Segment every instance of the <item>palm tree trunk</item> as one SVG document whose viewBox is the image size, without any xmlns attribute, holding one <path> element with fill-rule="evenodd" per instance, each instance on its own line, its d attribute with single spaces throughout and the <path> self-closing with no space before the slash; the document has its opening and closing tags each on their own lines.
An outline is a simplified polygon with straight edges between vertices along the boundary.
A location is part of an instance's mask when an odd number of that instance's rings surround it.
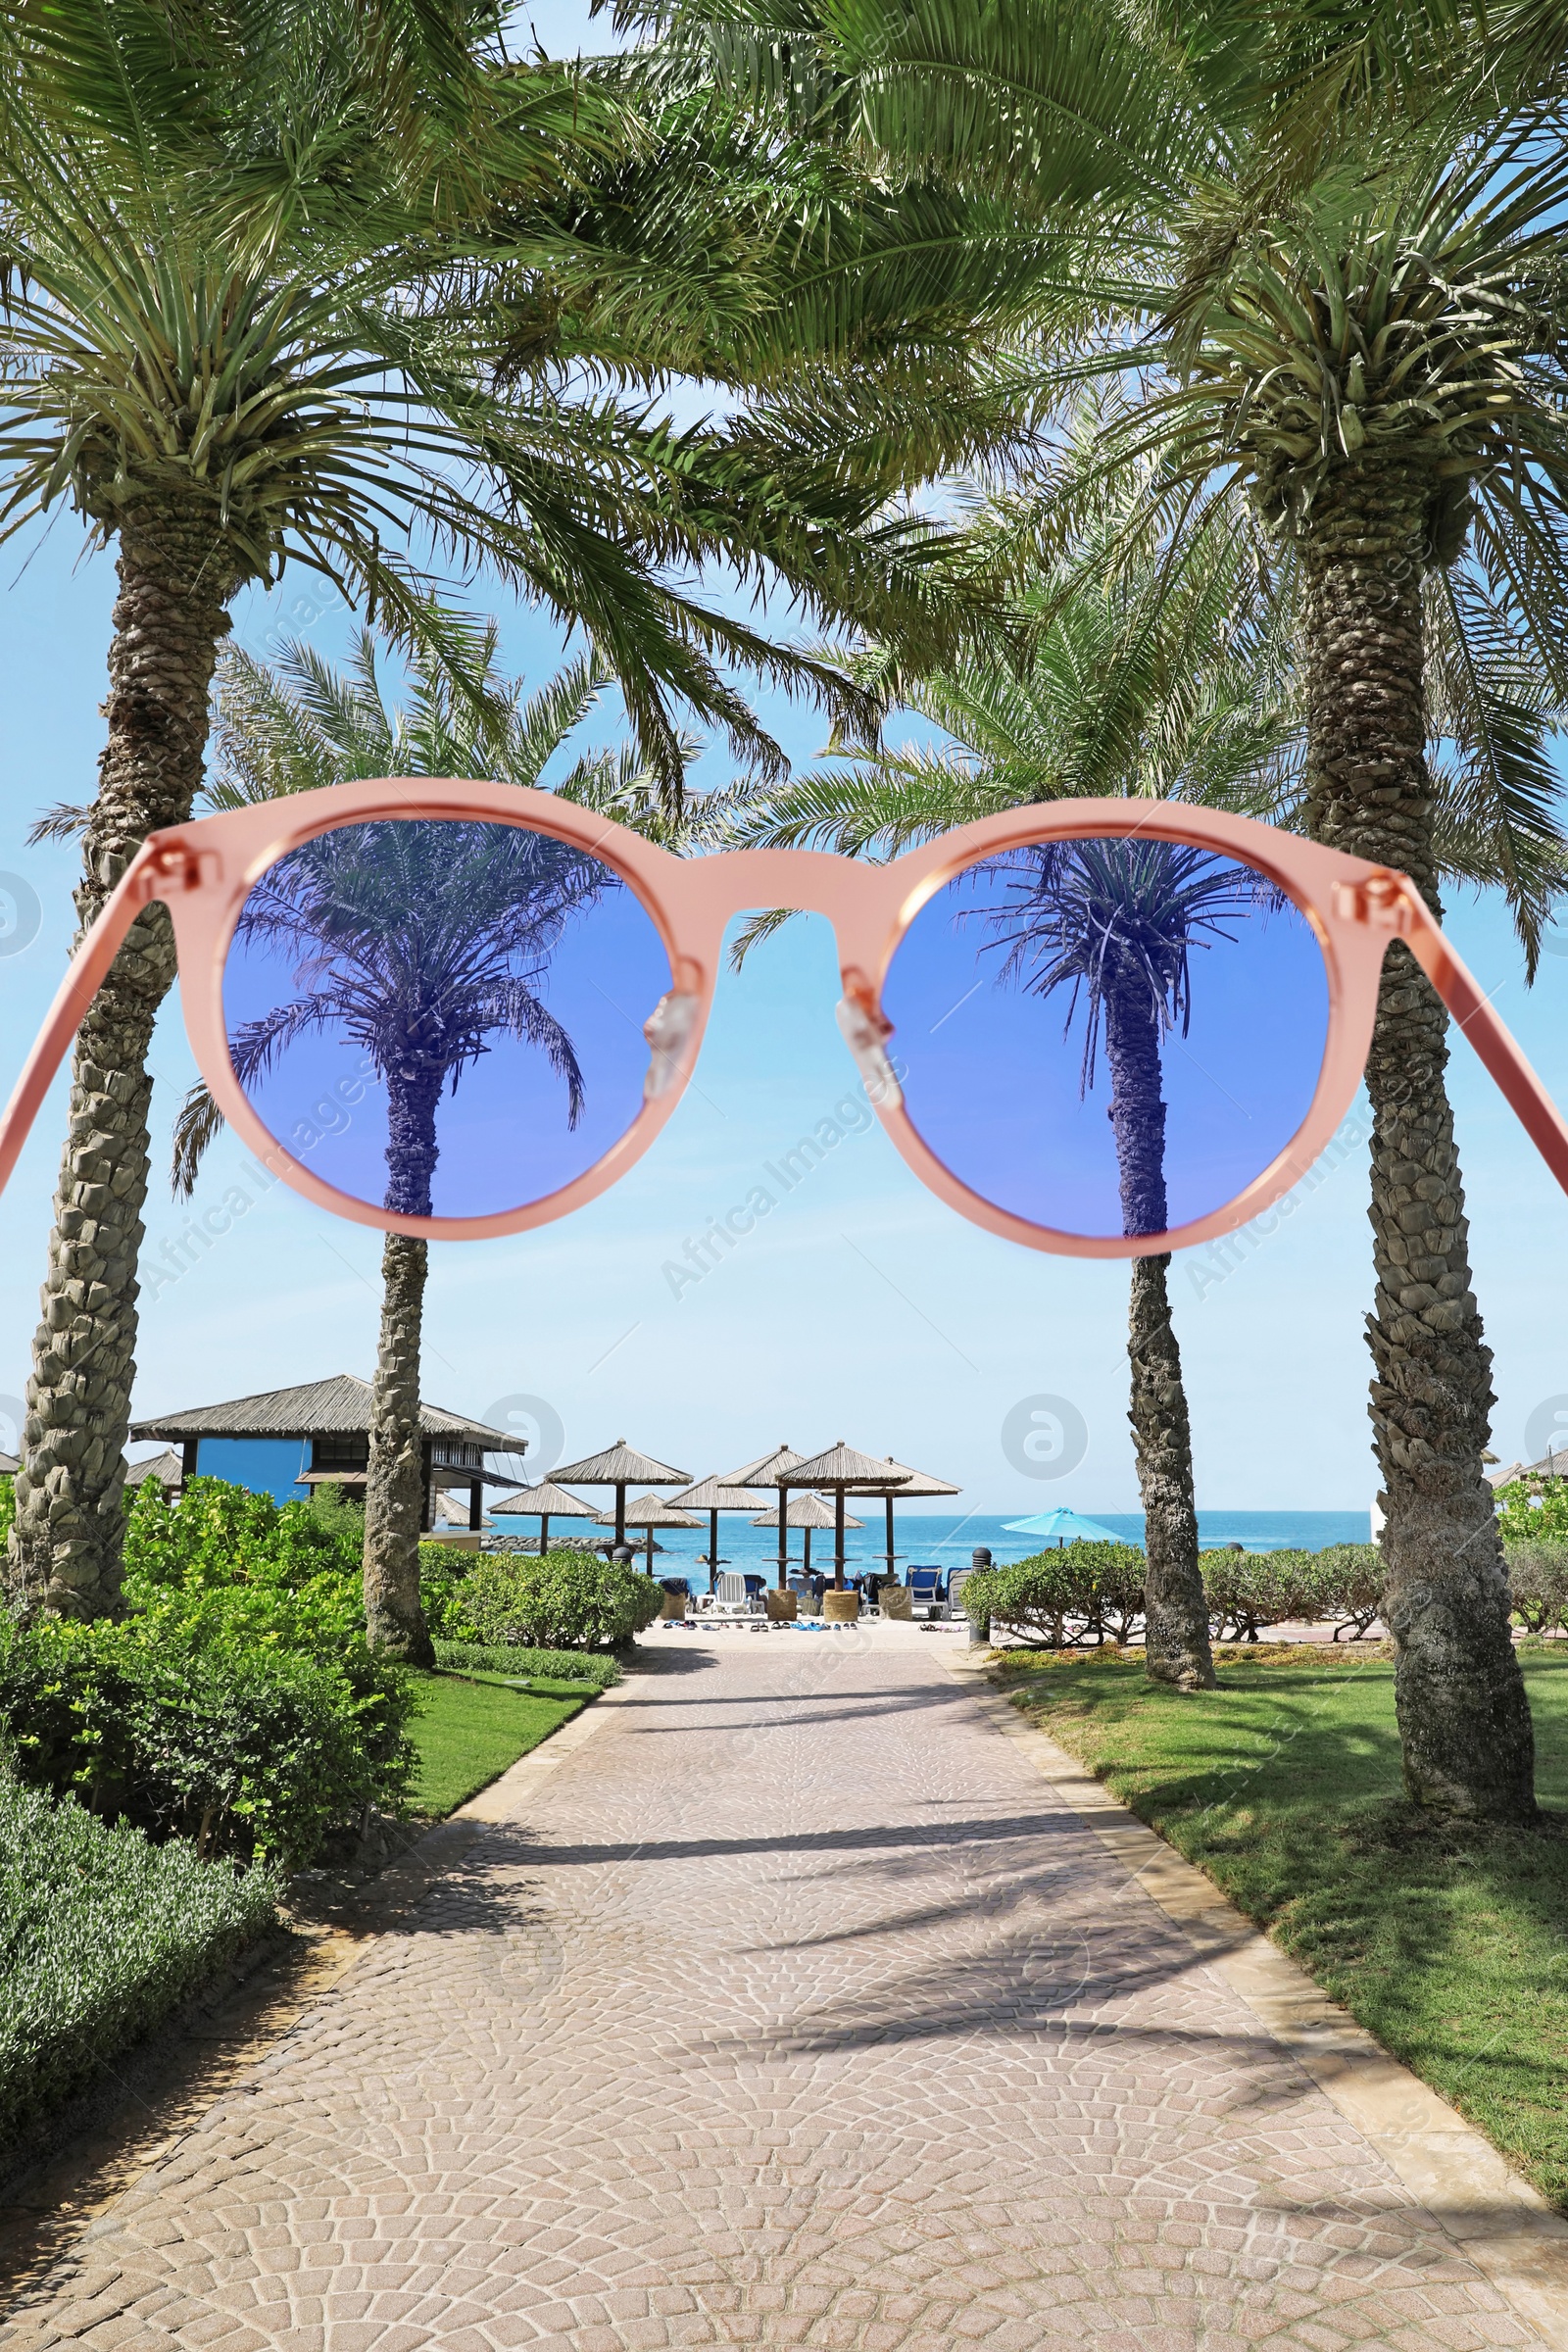
<svg viewBox="0 0 1568 2352">
<path fill-rule="evenodd" d="M 1370 1409 L 1383 1484 L 1384 1616 L 1397 1642 L 1396 1698 L 1406 1790 L 1417 1802 L 1507 1821 L 1535 1815 L 1533 1724 L 1510 1634 L 1510 1600 L 1483 1455 L 1490 1435 L 1491 1358 L 1471 1285 L 1462 1187 L 1446 1082 L 1447 1015 L 1406 949 L 1396 942 L 1385 960 L 1366 1080 L 1373 1109 L 1372 1204 L 1377 1293 L 1367 1331 L 1374 1363 Z M 1413 467 L 1360 464 L 1326 484 L 1304 544 L 1309 825 L 1318 840 L 1407 871 L 1438 911 L 1425 745 L 1421 582 L 1427 560 L 1428 476 Z"/>
<path fill-rule="evenodd" d="M 424 1480 L 419 1413 L 420 1352 L 423 1297 L 427 1272 L 427 1245 L 421 1240 L 389 1232 L 382 1251 L 383 1297 L 377 1363 L 373 1384 L 363 1577 L 369 1644 L 419 1666 L 433 1665 L 434 1653 L 420 1605 L 418 1548 L 424 1498 Z"/>
<path fill-rule="evenodd" d="M 1167 1254 L 1133 1261 L 1129 1309 L 1130 1408 L 1145 1524 L 1146 1671 L 1152 1679 L 1189 1689 L 1215 1687 L 1206 1603 L 1200 1565 L 1188 1405 L 1166 1287 Z M 1160 1233 L 1168 1224 L 1164 1164 L 1165 1107 L 1162 1097 L 1158 1012 L 1145 977 L 1135 969 L 1121 988 L 1112 982 L 1104 995 L 1105 1045 L 1112 1082 L 1110 1117 L 1115 1137 L 1124 1230 L 1128 1233 Z"/>
<path fill-rule="evenodd" d="M 1146 1670 L 1151 1679 L 1189 1689 L 1215 1688 L 1207 1606 L 1200 1566 L 1189 1416 L 1179 1348 L 1171 1318 L 1166 1283 L 1169 1256 L 1141 1257 L 1133 1262 L 1129 1306 L 1130 1421 L 1133 1429 L 1145 1528 Z"/>
<path fill-rule="evenodd" d="M 114 1613 L 120 1602 L 123 1467 L 137 1327 L 135 1270 L 148 1179 L 151 1082 L 145 1064 L 156 1016 L 175 973 L 172 934 L 165 908 L 154 905 L 138 918 L 83 1022 L 74 1053 L 69 1121 L 35 1341 L 7 1576 L 23 1608 L 86 1618 Z M 106 710 L 109 731 L 74 901 L 82 931 L 95 919 L 148 831 L 188 819 L 201 779 L 212 677 L 235 581 L 214 525 L 146 503 L 121 531 Z"/>
<path fill-rule="evenodd" d="M 363 1578 L 369 1644 L 420 1666 L 435 1663 L 420 1601 L 418 1548 L 425 1496 L 419 1402 L 423 1299 L 428 1267 L 427 1245 L 421 1240 L 389 1232 L 383 1250 L 383 1298 L 377 1364 L 373 1383 Z M 443 1076 L 441 1066 L 410 1050 L 388 1069 L 387 1207 L 410 1215 L 430 1215 L 432 1179 L 438 1155 L 436 1116 Z"/>
</svg>

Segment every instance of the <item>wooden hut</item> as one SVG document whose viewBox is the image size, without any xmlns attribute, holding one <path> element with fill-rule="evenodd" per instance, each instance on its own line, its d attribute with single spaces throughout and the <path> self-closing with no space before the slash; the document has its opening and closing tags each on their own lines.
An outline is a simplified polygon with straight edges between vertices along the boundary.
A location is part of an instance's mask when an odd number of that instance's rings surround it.
<svg viewBox="0 0 1568 2352">
<path fill-rule="evenodd" d="M 372 1390 L 369 1383 L 346 1372 L 318 1382 L 158 1416 L 132 1426 L 131 1439 L 162 1441 L 181 1448 L 181 1478 L 209 1474 L 271 1495 L 280 1502 L 300 1498 L 325 1485 L 339 1485 L 349 1497 L 363 1500 L 367 1484 Z M 515 1437 L 422 1401 L 420 1419 L 424 1501 L 420 1526 L 431 1527 L 434 1492 L 466 1491 L 470 1532 L 482 1527 L 484 1485 L 512 1487 L 515 1477 L 487 1470 L 486 1454 L 520 1452 Z"/>
</svg>

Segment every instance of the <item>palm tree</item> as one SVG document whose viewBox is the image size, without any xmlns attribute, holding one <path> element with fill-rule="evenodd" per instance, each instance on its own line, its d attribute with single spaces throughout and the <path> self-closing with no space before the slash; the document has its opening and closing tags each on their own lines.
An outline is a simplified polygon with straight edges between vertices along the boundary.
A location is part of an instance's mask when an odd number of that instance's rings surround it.
<svg viewBox="0 0 1568 2352">
<path fill-rule="evenodd" d="M 1298 785 L 1299 723 L 1292 696 L 1283 610 L 1236 542 L 1215 540 L 1193 552 L 1174 583 L 1155 567 L 1097 583 L 1085 563 L 1068 598 L 1050 580 L 1020 602 L 1018 634 L 1031 646 L 1027 667 L 977 658 L 926 679 L 897 678 L 902 700 L 944 731 L 941 747 L 889 747 L 742 797 L 728 822 L 731 838 L 758 846 L 814 846 L 878 857 L 1002 809 L 1036 801 L 1133 794 L 1197 800 L 1272 815 Z M 1107 843 L 1024 858 L 1037 897 L 1034 915 L 1001 915 L 1010 974 L 1042 998 L 1067 983 L 1084 992 L 1086 1087 L 1102 1025 L 1113 1070 L 1112 1109 L 1126 1232 L 1162 1230 L 1165 1216 L 1158 1035 L 1186 1015 L 1188 942 L 1237 899 L 1235 872 L 1184 853 Z M 1146 1530 L 1149 1610 L 1146 1661 L 1151 1676 L 1189 1688 L 1212 1687 L 1214 1677 L 1199 1553 L 1189 1411 L 1167 1287 L 1168 1255 L 1134 1260 L 1129 1297 L 1130 1407 Z M 999 511 L 976 517 L 978 541 L 1010 527 L 1014 516 Z M 739 938 L 739 955 L 776 918 L 760 916 Z M 888 684 L 888 665 L 866 661 L 861 675 Z"/>
<path fill-rule="evenodd" d="M 1111 1083 L 1109 1116 L 1115 1140 L 1124 1233 L 1147 1234 L 1167 1229 L 1162 1038 L 1191 1024 L 1193 950 L 1232 938 L 1224 923 L 1257 911 L 1259 879 L 1202 851 L 1165 844 L 1103 840 L 1044 847 L 1005 862 L 1025 878 L 1010 882 L 1011 904 L 991 912 L 991 926 L 1008 950 L 1001 973 L 1042 1000 L 1069 987 L 1069 1023 L 1082 998 L 1085 1026 L 1080 1095 L 1092 1086 L 1102 1038 Z M 1214 1686 L 1207 1605 L 1200 1565 L 1188 1410 L 1167 1288 L 1168 1252 L 1133 1260 L 1129 1316 L 1131 1405 L 1146 1531 L 1146 1661 L 1151 1678 L 1190 1688 Z"/>
<path fill-rule="evenodd" d="M 775 788 L 743 794 L 729 822 L 730 836 L 753 846 L 829 847 L 845 854 L 887 857 L 935 834 L 1033 801 L 1128 795 L 1190 800 L 1288 825 L 1300 822 L 1304 795 L 1303 713 L 1294 663 L 1298 586 L 1290 552 L 1256 543 L 1239 510 L 1231 529 L 1199 534 L 1172 547 L 1145 541 L 1135 563 L 1124 551 L 1153 468 L 1100 495 L 1091 531 L 1019 600 L 1016 634 L 1028 659 L 977 658 L 916 679 L 883 657 L 863 657 L 858 673 L 942 731 L 938 745 L 887 745 L 868 757 L 839 757 Z M 1549 685 L 1517 646 L 1492 638 L 1467 614 L 1463 631 L 1443 639 L 1433 728 L 1434 832 L 1444 878 L 1503 890 L 1525 939 L 1537 937 L 1556 894 L 1568 884 L 1568 853 L 1535 770 L 1544 766 Z M 1131 1411 L 1152 1575 L 1181 1595 L 1193 1623 L 1200 1603 L 1187 1399 L 1162 1259 L 1144 1258 L 1132 1268 L 1130 1309 Z M 1038 529 L 1040 493 L 1027 482 L 977 512 L 973 529 L 983 552 Z M 1081 414 L 1069 441 L 1083 466 L 1093 463 L 1102 418 L 1096 406 Z M 778 918 L 762 915 L 740 936 L 739 954 Z M 1500 732 L 1513 758 L 1505 766 L 1493 755 Z"/>
<path fill-rule="evenodd" d="M 1071 547 L 1100 489 L 1116 495 L 1152 455 L 1159 460 L 1129 551 L 1234 530 L 1244 503 L 1256 540 L 1286 555 L 1297 575 L 1305 746 L 1304 825 L 1319 839 L 1407 871 L 1436 907 L 1440 868 L 1427 743 L 1435 624 L 1458 657 L 1443 686 L 1468 703 L 1496 773 L 1519 795 L 1550 796 L 1552 780 L 1462 673 L 1466 615 L 1548 681 L 1553 716 L 1568 699 L 1560 617 L 1568 592 L 1568 280 L 1560 261 L 1564 162 L 1554 54 L 1539 9 L 1512 13 L 1502 54 L 1487 53 L 1488 24 L 1418 11 L 1429 79 L 1374 74 L 1375 104 L 1359 104 L 1355 43 L 1333 18 L 1260 18 L 1218 1 L 1202 12 L 1123 11 L 1089 0 L 1005 0 L 979 12 L 942 0 L 875 0 L 854 12 L 712 12 L 697 0 L 673 11 L 675 43 L 730 91 L 787 46 L 796 86 L 812 85 L 821 119 L 890 175 L 1006 191 L 1041 262 L 1029 296 L 1008 276 L 997 306 L 1000 361 L 1035 370 L 1043 408 L 1092 381 L 1127 386 L 1093 455 L 1019 544 L 1026 565 Z M 1396 940 L 1387 956 L 1369 1069 L 1377 1297 L 1368 1331 L 1405 1784 L 1416 1801 L 1507 1820 L 1533 1816 L 1533 1738 L 1485 1477 L 1491 1361 L 1471 1285 L 1463 1193 L 1446 1085 L 1446 1021 L 1436 996 Z M 1401 12 L 1380 11 L 1368 56 L 1398 53 Z"/>
<path fill-rule="evenodd" d="M 444 626 L 411 549 L 429 547 L 466 569 L 484 562 L 585 634 L 621 688 L 644 754 L 674 798 L 683 772 L 678 705 L 724 727 L 747 756 L 778 762 L 729 673 L 750 663 L 795 688 L 837 692 L 820 668 L 685 591 L 673 573 L 722 554 L 828 614 L 866 602 L 925 631 L 940 602 L 940 535 L 804 472 L 783 483 L 757 439 L 670 425 L 583 378 L 584 345 L 529 366 L 486 274 L 582 265 L 587 192 L 655 134 L 626 90 L 540 61 L 519 69 L 502 47 L 503 10 L 483 0 L 448 12 L 352 0 L 172 6 L 166 0 L 26 0 L 0 17 L 0 538 L 69 502 L 96 544 L 115 544 L 119 577 L 99 792 L 85 822 L 77 915 L 90 923 L 147 832 L 187 818 L 200 784 L 214 664 L 235 595 L 296 564 L 326 577 L 407 642 Z M 117 1604 L 122 1467 L 136 1327 L 134 1267 L 148 1171 L 148 1037 L 173 972 L 171 929 L 157 906 L 140 917 L 81 1028 L 10 1546 L 11 1579 L 27 1604 L 91 1616 Z"/>
<path fill-rule="evenodd" d="M 604 865 L 520 831 L 498 852 L 493 827 L 386 826 L 388 856 L 372 864 L 339 836 L 325 835 L 279 873 L 275 902 L 247 903 L 246 929 L 270 928 L 311 959 L 311 989 L 231 1043 L 238 1075 L 264 1067 L 290 1035 L 332 1020 L 350 1025 L 384 1077 L 389 1097 L 388 1206 L 427 1214 L 436 1156 L 434 1110 L 442 1090 L 498 1031 L 523 1036 L 565 1080 L 567 1124 L 575 1124 L 585 1095 L 573 1045 L 538 994 L 563 926 L 604 889 Z M 284 646 L 275 670 L 233 649 L 220 657 L 215 727 L 219 765 L 202 798 L 212 808 L 236 808 L 365 776 L 480 774 L 534 787 L 610 680 L 589 658 L 571 663 L 529 700 L 496 668 L 497 630 L 468 630 L 465 682 L 433 652 L 412 662 L 401 707 L 388 709 L 372 633 L 361 630 L 341 673 L 298 642 Z M 370 1642 L 419 1664 L 432 1657 L 419 1600 L 418 1543 L 424 1504 L 419 1419 L 421 1338 L 429 1245 L 392 1232 L 383 1242 L 381 1321 L 372 1399 L 365 1546 L 366 1610 Z M 697 821 L 672 817 L 658 776 L 625 752 L 581 756 L 557 787 L 562 794 L 672 844 Z M 201 1081 L 188 1094 L 175 1126 L 174 1192 L 189 1197 L 204 1153 L 223 1122 Z"/>
<path fill-rule="evenodd" d="M 290 1044 L 312 1034 L 344 1035 L 361 1049 L 387 1093 L 386 1206 L 403 1214 L 431 1215 L 439 1099 L 500 1035 L 512 1035 L 537 1050 L 565 1084 L 568 1128 L 580 1119 L 585 1088 L 573 1044 L 537 993 L 565 923 L 604 892 L 608 872 L 599 859 L 522 829 L 414 819 L 325 833 L 276 862 L 250 893 L 236 930 L 236 945 L 270 947 L 294 960 L 301 993 L 233 1031 L 228 1045 L 237 1080 L 247 1087 L 265 1075 Z M 425 1245 L 388 1234 L 367 1509 L 365 1583 L 369 1639 L 426 1665 L 434 1661 L 417 1604 L 417 1540 L 423 1485 L 418 1418 L 419 1345 Z"/>
</svg>

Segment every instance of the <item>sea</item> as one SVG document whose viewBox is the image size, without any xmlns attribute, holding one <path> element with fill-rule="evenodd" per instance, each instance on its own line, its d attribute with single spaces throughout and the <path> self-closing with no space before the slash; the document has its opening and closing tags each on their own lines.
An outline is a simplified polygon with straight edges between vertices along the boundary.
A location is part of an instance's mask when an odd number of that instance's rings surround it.
<svg viewBox="0 0 1568 2352">
<path fill-rule="evenodd" d="M 1318 1550 L 1340 1543 L 1367 1543 L 1371 1537 L 1368 1511 L 1244 1511 L 1200 1509 L 1200 1542 L 1207 1549 L 1240 1543 L 1247 1551 Z M 1039 1548 L 1039 1539 L 1006 1533 L 1006 1515 L 918 1513 L 894 1511 L 895 1550 L 902 1574 L 911 1565 L 967 1566 L 973 1548 L 986 1546 L 999 1566 L 1027 1557 Z M 764 1571 L 777 1559 L 777 1530 L 753 1527 L 742 1515 L 725 1513 L 719 1519 L 720 1561 L 742 1570 Z M 884 1511 L 876 1502 L 857 1510 L 851 1497 L 850 1512 L 863 1523 L 846 1534 L 846 1562 L 852 1567 L 872 1567 L 882 1560 L 885 1539 Z M 655 1565 L 663 1573 L 688 1574 L 708 1547 L 708 1521 L 699 1530 L 659 1530 Z M 1144 1544 L 1144 1515 L 1087 1510 L 1083 1512 L 1130 1544 Z M 812 1565 L 832 1561 L 833 1534 L 830 1528 L 812 1534 Z M 790 1530 L 789 1556 L 797 1565 L 802 1558 L 803 1533 Z M 512 1522 L 510 1526 L 537 1539 L 537 1521 Z M 644 1540 L 627 1530 L 640 1558 Z"/>
</svg>

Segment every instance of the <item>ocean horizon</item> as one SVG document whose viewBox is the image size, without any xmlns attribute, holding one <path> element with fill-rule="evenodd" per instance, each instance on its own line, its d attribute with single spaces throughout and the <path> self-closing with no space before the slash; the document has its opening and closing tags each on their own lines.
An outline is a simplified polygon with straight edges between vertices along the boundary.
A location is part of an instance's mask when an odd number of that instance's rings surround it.
<svg viewBox="0 0 1568 2352">
<path fill-rule="evenodd" d="M 1370 1541 L 1369 1511 L 1248 1511 L 1199 1509 L 1200 1542 L 1207 1549 L 1239 1543 L 1249 1551 L 1320 1550 L 1331 1544 Z M 1039 1548 L 1039 1540 L 1007 1533 L 1006 1518 L 1033 1513 L 986 1514 L 899 1513 L 895 1511 L 895 1552 L 902 1570 L 910 1565 L 966 1566 L 973 1547 L 987 1546 L 1000 1566 L 1027 1557 Z M 758 1528 L 740 1514 L 723 1514 L 719 1518 L 720 1559 L 740 1569 L 758 1571 L 777 1561 L 777 1530 Z M 848 1531 L 845 1556 L 852 1567 L 874 1567 L 884 1555 L 884 1513 L 877 1503 L 856 1509 L 851 1497 L 851 1516 L 862 1519 L 861 1527 Z M 708 1522 L 699 1530 L 662 1529 L 658 1533 L 655 1562 L 664 1573 L 688 1573 L 708 1546 Z M 1144 1514 L 1087 1511 L 1081 1515 L 1095 1519 L 1125 1542 L 1143 1544 Z M 831 1529 L 812 1533 L 812 1564 L 832 1559 L 833 1535 Z M 537 1519 L 508 1520 L 504 1515 L 494 1531 L 538 1536 Z M 804 1547 L 801 1530 L 789 1531 L 790 1559 L 799 1565 Z M 579 1520 L 563 1524 L 558 1532 L 579 1537 L 588 1532 Z M 636 1531 L 628 1530 L 628 1541 L 642 1546 Z"/>
</svg>

